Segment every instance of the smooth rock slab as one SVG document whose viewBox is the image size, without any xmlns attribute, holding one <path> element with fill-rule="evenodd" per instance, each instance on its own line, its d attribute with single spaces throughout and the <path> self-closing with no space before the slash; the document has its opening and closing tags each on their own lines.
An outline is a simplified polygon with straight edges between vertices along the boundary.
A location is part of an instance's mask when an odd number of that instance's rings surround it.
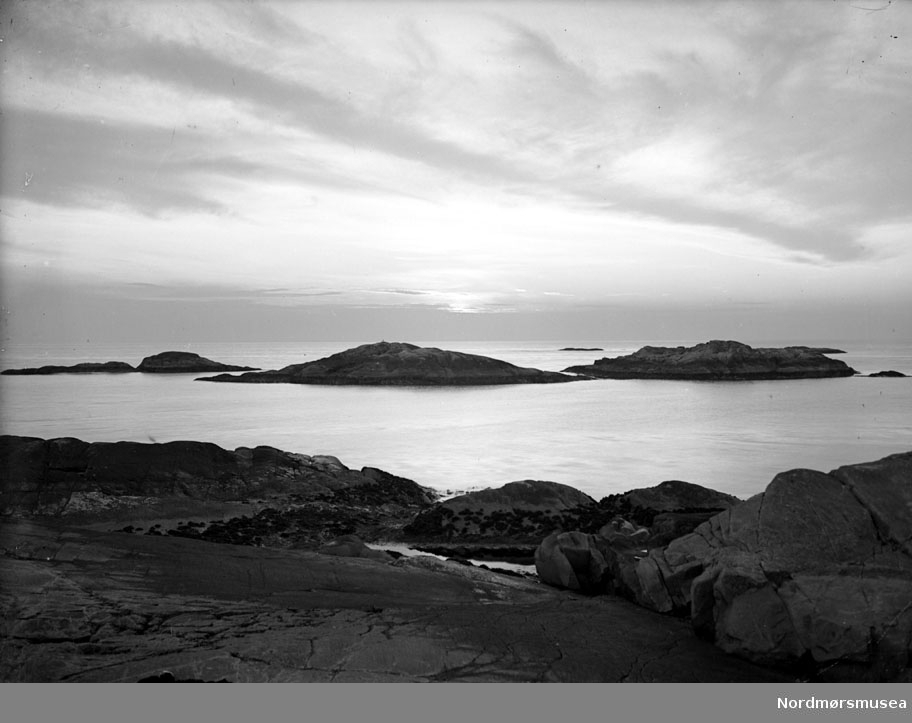
<svg viewBox="0 0 912 723">
<path fill-rule="evenodd" d="M 194 540 L 65 529 L 42 523 L 6 521 L 0 535 L 0 681 L 134 682 L 168 672 L 178 680 L 274 682 L 565 681 L 782 681 L 788 678 L 728 656 L 694 636 L 687 625 L 613 598 L 587 599 L 520 579 L 440 561 L 397 562 L 331 557 L 301 551 L 219 545 Z M 54 560 L 57 549 L 81 543 L 92 549 L 90 555 Z M 35 549 L 51 555 L 30 556 Z"/>
</svg>

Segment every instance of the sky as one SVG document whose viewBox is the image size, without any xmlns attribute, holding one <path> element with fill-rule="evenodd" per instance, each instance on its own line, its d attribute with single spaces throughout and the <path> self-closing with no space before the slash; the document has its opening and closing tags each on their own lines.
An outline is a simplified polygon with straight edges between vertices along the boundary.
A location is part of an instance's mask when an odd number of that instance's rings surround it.
<svg viewBox="0 0 912 723">
<path fill-rule="evenodd" d="M 912 340 L 912 1 L 871 0 L 783 2 L 595 1 L 408 2 L 76 1 L 25 0 L 0 8 L 0 109 L 0 342 L 310 340 L 565 339 Z"/>
</svg>

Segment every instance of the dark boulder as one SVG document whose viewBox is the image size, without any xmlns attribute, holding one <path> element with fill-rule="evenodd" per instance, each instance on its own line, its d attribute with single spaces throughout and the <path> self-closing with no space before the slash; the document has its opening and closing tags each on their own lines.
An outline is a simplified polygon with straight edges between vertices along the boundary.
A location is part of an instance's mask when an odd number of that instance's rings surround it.
<svg viewBox="0 0 912 723">
<path fill-rule="evenodd" d="M 552 586 L 588 594 L 598 594 L 606 592 L 606 586 L 610 577 L 610 568 L 607 556 L 607 542 L 598 536 L 575 531 L 554 533 L 545 538 L 536 550 L 534 558 L 537 574 L 542 581 Z"/>
</svg>

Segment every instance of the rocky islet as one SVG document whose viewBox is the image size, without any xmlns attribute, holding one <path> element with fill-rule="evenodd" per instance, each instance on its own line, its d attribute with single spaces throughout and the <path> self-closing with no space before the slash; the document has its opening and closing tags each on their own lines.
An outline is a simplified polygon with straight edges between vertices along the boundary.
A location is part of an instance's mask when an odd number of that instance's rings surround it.
<svg viewBox="0 0 912 723">
<path fill-rule="evenodd" d="M 108 362 L 84 362 L 69 366 L 61 365 L 47 365 L 40 367 L 33 367 L 3 370 L 1 373 L 5 375 L 38 375 L 71 374 L 112 373 L 129 373 L 137 371 L 135 367 L 125 362 L 110 361 Z"/>
<path fill-rule="evenodd" d="M 178 351 L 167 351 L 144 358 L 138 366 L 136 371 L 148 373 L 194 373 L 251 371 L 253 367 L 226 364 L 205 358 L 195 353 Z"/>
<path fill-rule="evenodd" d="M 483 356 L 397 342 L 380 342 L 360 346 L 314 361 L 291 365 L 275 370 L 204 378 L 200 381 L 238 383 L 271 383 L 392 386 L 484 386 L 506 384 L 537 384 L 570 382 L 578 380 L 570 375 L 517 366 L 504 361 Z"/>
<path fill-rule="evenodd" d="M 146 357 L 135 367 L 123 361 L 110 361 L 101 363 L 85 362 L 72 365 L 50 365 L 4 370 L 0 373 L 7 375 L 89 374 L 94 373 L 127 373 L 136 372 L 160 374 L 165 373 L 195 373 L 248 371 L 255 369 L 251 367 L 226 364 L 205 358 L 195 353 L 178 351 L 167 351 Z"/>
<path fill-rule="evenodd" d="M 520 367 L 495 358 L 398 342 L 383 342 L 361 345 L 318 360 L 289 365 L 280 369 L 265 370 L 213 361 L 190 352 L 170 351 L 145 357 L 136 368 L 124 362 L 87 362 L 69 366 L 55 365 L 3 370 L 3 375 L 36 375 L 140 372 L 161 374 L 176 373 L 220 373 L 213 377 L 202 377 L 201 381 L 236 383 L 282 383 L 336 385 L 449 386 L 481 386 L 502 384 L 555 383 L 601 378 L 616 379 L 651 379 L 725 381 L 825 378 L 855 376 L 857 372 L 841 361 L 828 358 L 826 354 L 844 354 L 845 350 L 829 347 L 793 346 L 778 348 L 755 348 L 739 342 L 714 340 L 691 347 L 644 347 L 631 355 L 597 360 L 591 364 L 571 366 L 560 372 Z M 903 377 L 903 373 L 891 370 L 866 375 L 873 377 Z M 600 351 L 597 347 L 564 347 L 559 351 Z"/>
<path fill-rule="evenodd" d="M 830 359 L 820 349 L 800 346 L 777 348 L 756 348 L 734 341 L 715 340 L 690 347 L 659 347 L 647 346 L 630 355 L 612 358 L 602 358 L 589 365 L 578 365 L 567 368 L 564 372 L 605 379 L 656 379 L 712 381 L 737 381 L 847 377 L 855 375 L 856 371 L 841 361 Z M 841 350 L 826 350 L 830 353 L 842 353 Z"/>
</svg>

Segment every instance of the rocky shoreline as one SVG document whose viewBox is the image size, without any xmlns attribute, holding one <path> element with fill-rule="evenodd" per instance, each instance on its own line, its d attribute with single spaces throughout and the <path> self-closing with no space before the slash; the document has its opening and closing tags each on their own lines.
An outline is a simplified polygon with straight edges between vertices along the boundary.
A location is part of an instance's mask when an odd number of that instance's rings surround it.
<svg viewBox="0 0 912 723">
<path fill-rule="evenodd" d="M 803 469 L 777 476 L 765 493 L 746 501 L 676 480 L 595 501 L 572 487 L 544 481 L 525 481 L 438 501 L 432 490 L 375 468 L 349 469 L 335 457 L 299 455 L 267 447 L 229 451 L 204 443 L 98 443 L 0 436 L 0 543 L 1 681 L 133 681 L 166 674 L 181 680 L 558 681 L 912 680 L 909 653 L 912 623 L 912 452 L 824 474 Z M 541 582 L 467 564 L 467 558 L 534 562 Z M 384 539 L 452 558 L 404 557 L 363 545 Z"/>
</svg>

